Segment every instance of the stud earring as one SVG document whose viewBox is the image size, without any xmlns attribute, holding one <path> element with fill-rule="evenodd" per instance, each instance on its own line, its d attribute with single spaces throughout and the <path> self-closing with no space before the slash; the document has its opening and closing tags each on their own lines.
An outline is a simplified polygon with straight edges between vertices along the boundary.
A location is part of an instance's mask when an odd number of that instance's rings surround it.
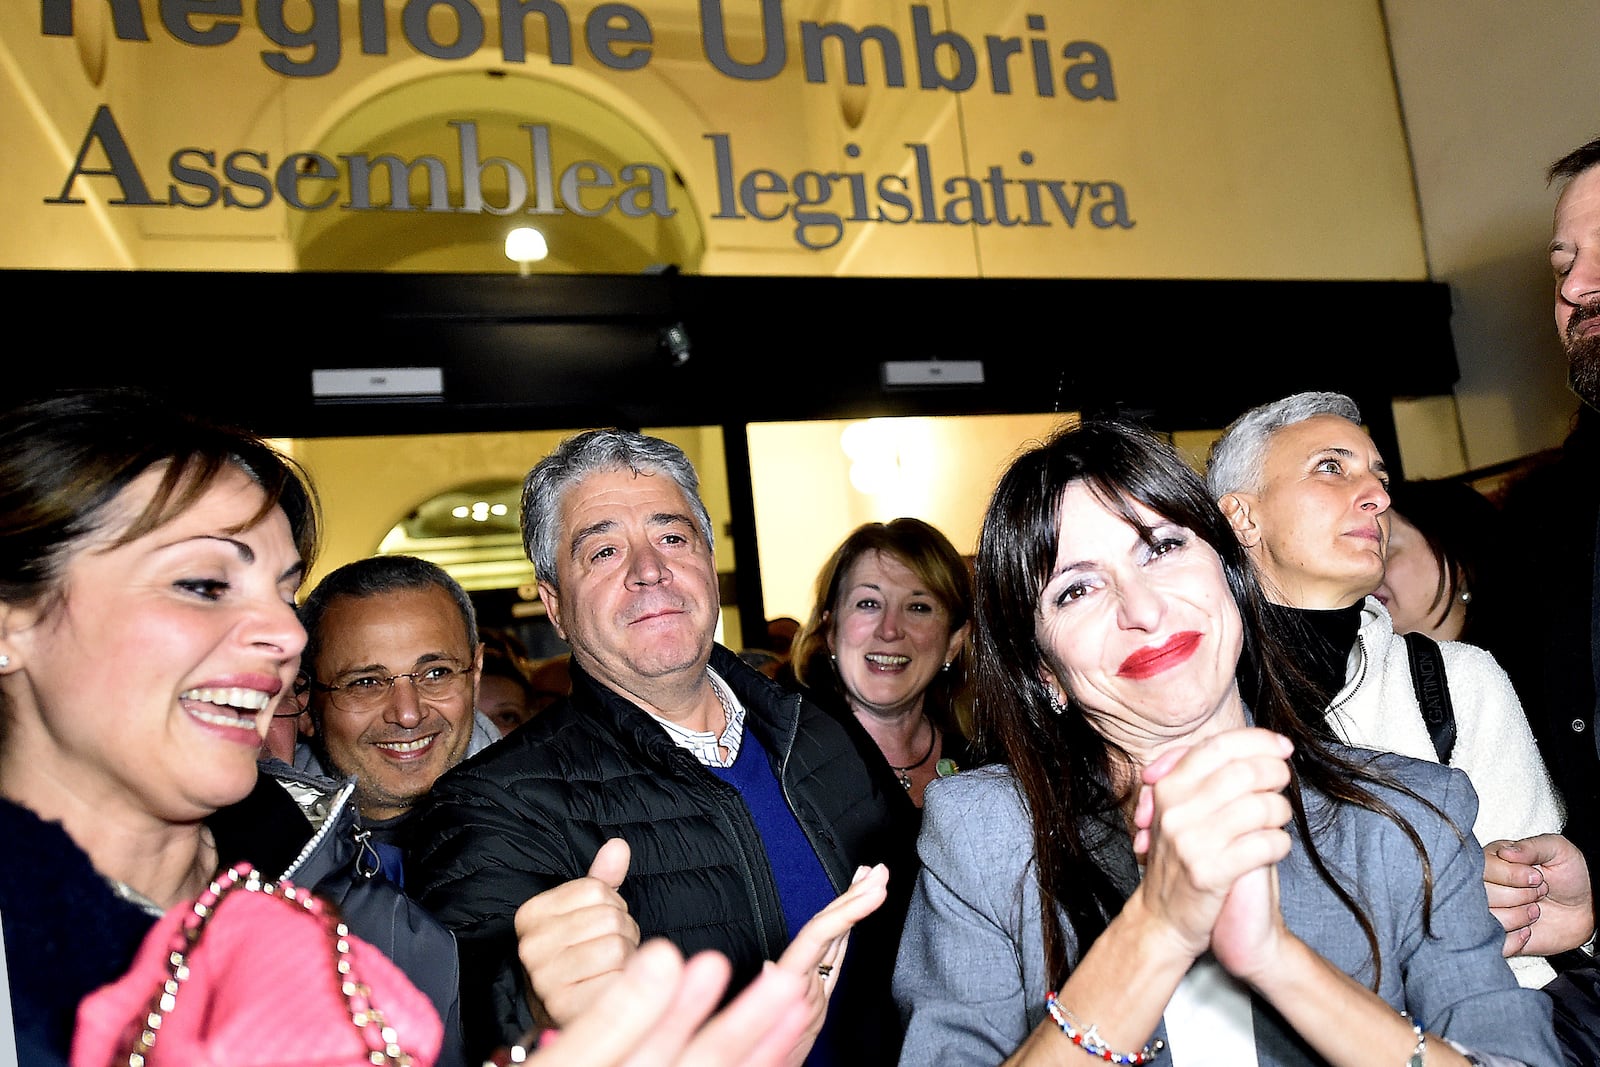
<svg viewBox="0 0 1600 1067">
<path fill-rule="evenodd" d="M 1463 604 L 1469 604 L 1472 602 L 1473 596 L 1471 592 L 1464 589 L 1459 595 L 1458 599 Z"/>
<path fill-rule="evenodd" d="M 953 661 L 948 660 L 943 663 L 942 670 L 945 671 L 949 671 L 951 667 Z"/>
<path fill-rule="evenodd" d="M 0 670 L 4 670 L 10 666 L 10 657 L 4 654 L 0 654 Z"/>
</svg>

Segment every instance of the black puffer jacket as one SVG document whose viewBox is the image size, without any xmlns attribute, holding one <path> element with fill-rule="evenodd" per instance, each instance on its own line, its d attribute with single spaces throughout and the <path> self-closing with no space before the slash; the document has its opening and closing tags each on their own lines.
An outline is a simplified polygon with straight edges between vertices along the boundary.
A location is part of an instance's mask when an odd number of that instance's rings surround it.
<svg viewBox="0 0 1600 1067">
<path fill-rule="evenodd" d="M 600 685 L 574 664 L 572 696 L 441 778 L 410 819 L 407 888 L 455 933 L 462 960 L 464 1024 L 470 1057 L 514 1040 L 531 1025 L 513 926 L 514 911 L 531 896 L 583 875 L 604 841 L 620 835 L 632 846 L 630 869 L 620 891 L 644 937 L 666 936 L 686 954 L 709 948 L 726 953 L 735 967 L 730 996 L 781 954 L 788 937 L 778 891 L 753 819 L 736 790 L 703 767 L 638 706 Z M 848 1063 L 895 1063 L 900 1032 L 888 985 L 917 861 L 902 790 L 882 762 L 869 765 L 828 714 L 743 664 L 734 654 L 717 645 L 710 663 L 747 708 L 746 733 L 754 732 L 835 890 L 847 889 L 857 865 L 888 864 L 890 900 L 855 931 L 830 1007 L 829 1031 L 848 1038 Z"/>
</svg>

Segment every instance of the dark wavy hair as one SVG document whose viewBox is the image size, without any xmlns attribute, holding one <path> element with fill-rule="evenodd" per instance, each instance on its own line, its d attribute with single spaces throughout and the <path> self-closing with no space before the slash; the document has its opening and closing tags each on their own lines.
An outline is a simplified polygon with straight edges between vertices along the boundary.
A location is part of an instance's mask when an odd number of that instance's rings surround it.
<svg viewBox="0 0 1600 1067">
<path fill-rule="evenodd" d="M 63 595 L 64 573 L 69 562 L 111 527 L 120 527 L 111 547 L 130 543 L 185 513 L 227 470 L 242 470 L 263 489 L 263 502 L 241 528 L 246 530 L 278 508 L 285 513 L 306 573 L 312 567 L 318 542 L 321 509 L 310 478 L 295 461 L 249 430 L 208 420 L 145 390 L 119 388 L 71 390 L 31 399 L 0 412 L 0 544 L 0 602 L 51 611 Z M 114 502 L 131 483 L 150 470 L 162 471 L 160 483 L 140 513 L 129 518 L 115 509 Z"/>
<path fill-rule="evenodd" d="M 837 611 L 842 581 L 854 562 L 871 551 L 888 554 L 909 568 L 946 609 L 952 634 L 972 618 L 972 575 L 964 558 L 940 530 L 917 517 L 900 517 L 887 522 L 870 522 L 857 527 L 839 545 L 818 573 L 811 612 L 794 639 L 790 660 L 796 680 L 809 689 L 824 692 L 843 704 L 847 696 L 830 655 L 826 637 Z M 948 669 L 937 672 L 924 694 L 923 711 L 941 730 L 965 737 L 969 732 L 972 655 L 970 639 L 964 643 Z"/>
<path fill-rule="evenodd" d="M 1462 630 L 1457 640 L 1481 645 L 1487 601 L 1492 600 L 1502 585 L 1498 575 L 1492 575 L 1501 545 L 1501 512 L 1494 502 L 1466 481 L 1447 479 L 1400 481 L 1390 487 L 1391 510 L 1417 529 L 1441 573 L 1427 615 L 1430 626 L 1440 626 L 1461 594 L 1469 593 Z"/>
<path fill-rule="evenodd" d="M 1030 812 L 1048 972 L 1061 981 L 1068 972 L 1067 944 L 1056 908 L 1065 914 L 1081 954 L 1121 909 L 1125 897 L 1095 862 L 1086 824 L 1111 819 L 1120 827 L 1134 758 L 1096 731 L 1086 710 L 1071 700 L 1066 711 L 1057 711 L 1035 625 L 1040 596 L 1058 556 L 1060 503 L 1067 488 L 1081 483 L 1151 543 L 1154 535 L 1134 510 L 1135 503 L 1186 528 L 1216 551 L 1241 618 L 1244 643 L 1242 669 L 1258 673 L 1260 698 L 1251 710 L 1255 724 L 1287 736 L 1294 742 L 1288 797 L 1301 840 L 1316 871 L 1357 919 L 1367 936 L 1377 981 L 1381 954 L 1376 932 L 1358 902 L 1340 885 L 1319 854 L 1304 803 L 1305 790 L 1380 813 L 1398 824 L 1417 852 L 1424 875 L 1424 929 L 1431 929 L 1432 869 L 1420 837 L 1404 818 L 1367 788 L 1379 784 L 1414 796 L 1377 769 L 1337 751 L 1320 712 L 1325 703 L 1269 620 L 1276 610 L 1263 594 L 1239 542 L 1197 473 L 1171 446 L 1138 424 L 1105 418 L 1066 427 L 1019 456 L 1001 477 L 984 518 L 976 560 L 975 606 L 977 659 L 975 741 L 1011 767 Z"/>
<path fill-rule="evenodd" d="M 1600 163 L 1600 136 L 1573 149 L 1550 164 L 1547 170 L 1547 185 L 1560 181 L 1563 185 L 1567 182 Z"/>
</svg>

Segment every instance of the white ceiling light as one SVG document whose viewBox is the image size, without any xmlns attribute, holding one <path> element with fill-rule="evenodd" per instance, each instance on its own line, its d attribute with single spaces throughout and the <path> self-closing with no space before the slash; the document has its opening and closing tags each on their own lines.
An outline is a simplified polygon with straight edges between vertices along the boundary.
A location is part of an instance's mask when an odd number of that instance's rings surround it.
<svg viewBox="0 0 1600 1067">
<path fill-rule="evenodd" d="M 528 275 L 531 270 L 531 264 L 548 257 L 548 245 L 545 237 L 540 231 L 531 227 L 518 227 L 511 230 L 505 237 L 505 253 L 507 258 L 519 264 L 521 274 Z"/>
</svg>

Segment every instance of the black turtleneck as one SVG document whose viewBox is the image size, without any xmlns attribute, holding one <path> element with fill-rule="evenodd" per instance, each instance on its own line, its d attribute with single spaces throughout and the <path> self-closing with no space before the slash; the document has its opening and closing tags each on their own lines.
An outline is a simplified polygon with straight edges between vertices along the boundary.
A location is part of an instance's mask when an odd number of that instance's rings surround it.
<svg viewBox="0 0 1600 1067">
<path fill-rule="evenodd" d="M 1301 654 L 1296 664 L 1307 680 L 1322 696 L 1319 711 L 1326 707 L 1344 685 L 1349 655 L 1355 644 L 1361 621 L 1362 600 L 1347 607 L 1335 609 L 1304 609 L 1272 604 L 1265 620 L 1289 649 Z M 1241 693 L 1247 705 L 1255 707 L 1259 693 L 1259 677 L 1241 662 L 1240 679 Z"/>
</svg>

